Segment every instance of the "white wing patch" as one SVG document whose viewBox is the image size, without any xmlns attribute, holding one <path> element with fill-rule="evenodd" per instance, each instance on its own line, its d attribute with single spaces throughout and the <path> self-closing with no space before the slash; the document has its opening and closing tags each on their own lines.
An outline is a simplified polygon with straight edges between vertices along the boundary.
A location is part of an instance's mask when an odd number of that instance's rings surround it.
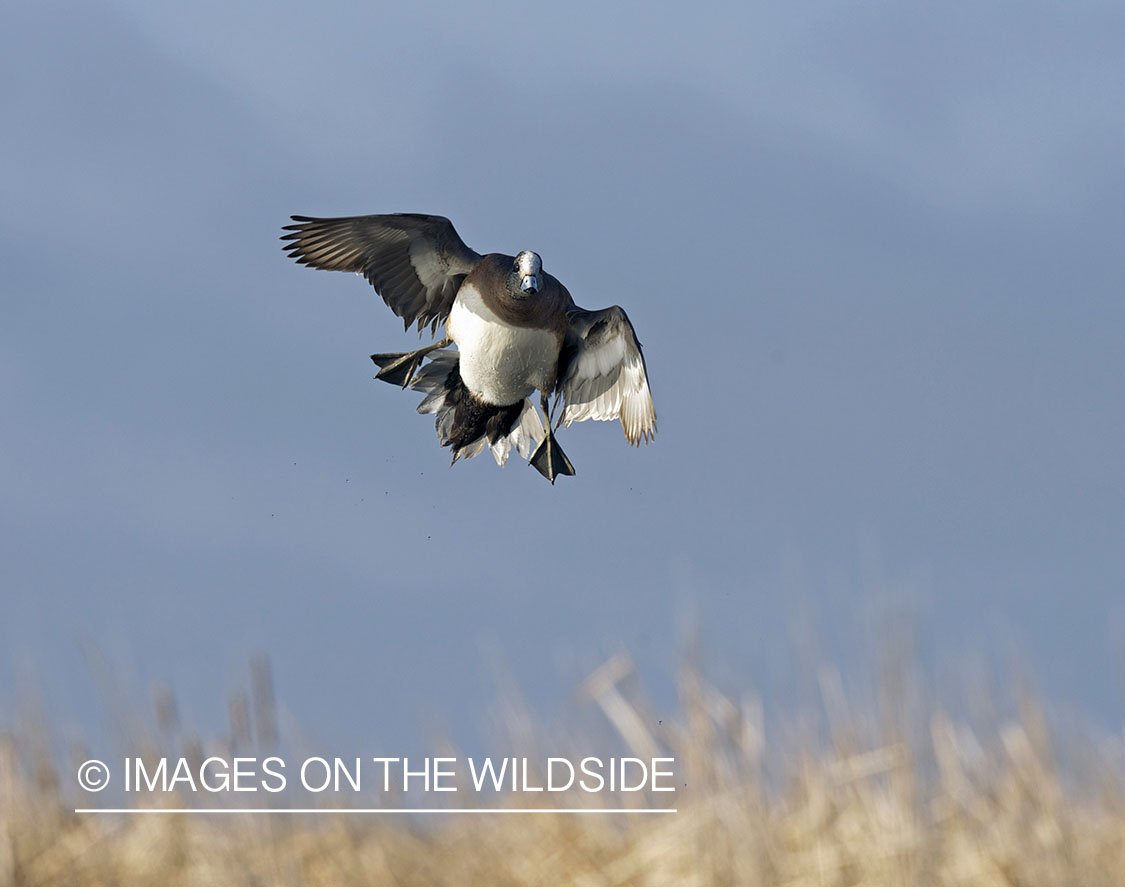
<svg viewBox="0 0 1125 887">
<path fill-rule="evenodd" d="M 429 293 L 441 290 L 450 274 L 449 264 L 440 253 L 434 250 L 430 244 L 423 240 L 416 239 L 409 243 L 408 253 L 411 266 L 418 278 Z"/>
<path fill-rule="evenodd" d="M 602 311 L 589 312 L 579 309 L 572 311 L 564 351 L 571 358 L 560 387 L 566 404 L 559 421 L 566 426 L 589 419 L 604 421 L 620 419 L 627 441 L 634 446 L 652 439 L 656 431 L 656 417 L 640 345 L 625 312 L 616 306 Z"/>
</svg>

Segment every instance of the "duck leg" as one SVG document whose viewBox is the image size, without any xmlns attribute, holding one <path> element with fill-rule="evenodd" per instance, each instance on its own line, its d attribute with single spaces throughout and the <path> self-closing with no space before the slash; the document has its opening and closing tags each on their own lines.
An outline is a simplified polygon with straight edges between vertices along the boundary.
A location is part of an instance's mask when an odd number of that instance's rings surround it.
<svg viewBox="0 0 1125 887">
<path fill-rule="evenodd" d="M 371 354 L 371 360 L 381 368 L 375 378 L 406 388 L 412 380 L 425 355 L 433 351 L 451 345 L 453 340 L 447 337 L 436 343 L 411 352 L 403 353 Z"/>
<path fill-rule="evenodd" d="M 572 465 L 553 435 L 550 425 L 547 396 L 544 392 L 541 396 L 541 408 L 543 415 L 545 436 L 531 457 L 529 463 L 553 484 L 558 475 L 574 476 L 575 471 Z"/>
</svg>

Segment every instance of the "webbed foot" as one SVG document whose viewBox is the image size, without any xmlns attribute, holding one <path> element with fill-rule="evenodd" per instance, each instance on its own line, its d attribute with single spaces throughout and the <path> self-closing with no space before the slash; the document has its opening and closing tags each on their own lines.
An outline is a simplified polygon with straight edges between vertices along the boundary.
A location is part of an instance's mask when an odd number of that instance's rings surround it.
<svg viewBox="0 0 1125 887">
<path fill-rule="evenodd" d="M 557 475 L 574 476 L 575 470 L 553 434 L 548 432 L 547 436 L 539 445 L 530 458 L 529 464 L 553 484 Z"/>
<path fill-rule="evenodd" d="M 411 382 L 425 355 L 433 351 L 451 344 L 451 340 L 447 338 L 439 342 L 411 352 L 399 353 L 371 354 L 371 360 L 381 368 L 375 378 L 380 379 L 404 388 L 408 387 Z"/>
</svg>

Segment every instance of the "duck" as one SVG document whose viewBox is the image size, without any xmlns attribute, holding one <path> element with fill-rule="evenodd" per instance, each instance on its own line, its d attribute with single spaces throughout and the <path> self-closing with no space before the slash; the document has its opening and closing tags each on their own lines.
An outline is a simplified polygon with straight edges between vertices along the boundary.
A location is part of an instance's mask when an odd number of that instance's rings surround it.
<svg viewBox="0 0 1125 887">
<path fill-rule="evenodd" d="M 649 444 L 658 428 L 642 346 L 628 317 L 620 305 L 592 311 L 577 306 L 564 284 L 544 270 L 541 255 L 525 249 L 512 256 L 499 253 L 479 254 L 465 244 L 448 218 L 435 215 L 395 213 L 331 218 L 294 215 L 282 229 L 283 250 L 299 264 L 317 269 L 354 272 L 363 276 L 403 324 L 436 337 L 439 326 L 445 325 L 443 338 L 413 351 L 370 355 L 379 370 L 375 378 L 425 394 L 417 411 L 433 415 L 440 444 L 452 450 L 452 463 L 477 455 L 487 446 L 501 467 L 514 449 L 553 485 L 558 476 L 574 476 L 575 469 L 557 441 L 556 430 L 584 420 L 619 421 L 629 445 Z M 538 393 L 540 415 L 532 400 Z"/>
</svg>

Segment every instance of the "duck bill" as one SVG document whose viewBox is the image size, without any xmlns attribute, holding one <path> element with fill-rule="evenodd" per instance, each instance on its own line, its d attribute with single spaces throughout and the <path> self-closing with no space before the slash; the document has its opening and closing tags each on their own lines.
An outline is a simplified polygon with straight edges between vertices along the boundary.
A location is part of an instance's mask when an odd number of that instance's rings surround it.
<svg viewBox="0 0 1125 887">
<path fill-rule="evenodd" d="M 537 275 L 524 275 L 521 280 L 520 288 L 523 293 L 533 294 L 537 293 L 540 287 L 539 280 Z"/>
</svg>

